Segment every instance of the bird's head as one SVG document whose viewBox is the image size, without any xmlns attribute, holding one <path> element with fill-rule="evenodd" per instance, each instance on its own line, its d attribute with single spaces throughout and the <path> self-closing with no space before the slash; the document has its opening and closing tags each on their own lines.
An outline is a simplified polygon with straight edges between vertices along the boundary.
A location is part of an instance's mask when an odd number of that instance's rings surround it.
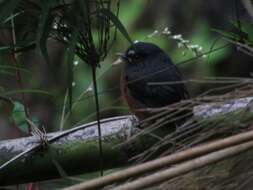
<svg viewBox="0 0 253 190">
<path fill-rule="evenodd" d="M 128 64 L 136 64 L 140 63 L 144 61 L 150 57 L 154 57 L 159 54 L 163 53 L 163 51 L 157 46 L 155 44 L 143 42 L 136 42 L 127 49 L 125 53 L 122 53 L 118 54 L 120 58 L 113 63 L 115 65 L 124 62 Z"/>
</svg>

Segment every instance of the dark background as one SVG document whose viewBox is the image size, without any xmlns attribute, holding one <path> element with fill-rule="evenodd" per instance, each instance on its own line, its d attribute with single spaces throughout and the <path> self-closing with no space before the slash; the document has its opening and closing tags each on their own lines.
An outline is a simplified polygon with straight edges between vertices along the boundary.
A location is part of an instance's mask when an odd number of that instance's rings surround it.
<svg viewBox="0 0 253 190">
<path fill-rule="evenodd" d="M 227 0 L 223 1 L 213 0 L 204 1 L 200 0 L 189 1 L 177 0 L 164 1 L 160 0 L 148 0 L 144 1 L 128 0 L 123 0 L 120 6 L 119 18 L 128 31 L 133 40 L 148 41 L 155 43 L 165 50 L 172 59 L 175 64 L 178 64 L 186 79 L 202 79 L 210 77 L 250 77 L 250 73 L 253 69 L 252 57 L 239 51 L 232 45 L 210 54 L 205 58 L 196 59 L 193 61 L 182 64 L 179 63 L 195 56 L 191 50 L 183 48 L 178 48 L 177 40 L 173 39 L 173 35 L 182 35 L 183 38 L 189 40 L 191 44 L 197 44 L 203 48 L 202 53 L 207 52 L 214 48 L 221 47 L 228 42 L 218 33 L 213 30 L 216 29 L 237 32 L 232 23 L 237 21 L 250 23 L 247 13 L 240 2 Z M 44 126 L 49 131 L 54 131 L 59 130 L 63 106 L 68 107 L 64 102 L 67 86 L 67 70 L 64 45 L 51 38 L 48 42 L 48 49 L 53 68 L 48 67 L 39 51 L 35 49 L 22 54 L 18 54 L 18 59 L 22 68 L 26 68 L 29 72 L 21 72 L 24 89 L 41 89 L 53 95 L 37 94 L 29 93 L 25 94 L 25 99 L 30 115 L 40 126 Z M 119 33 L 116 41 L 109 54 L 103 62 L 98 70 L 99 94 L 99 100 L 101 107 L 101 114 L 103 118 L 121 115 L 128 113 L 128 109 L 121 99 L 119 89 L 120 67 L 112 67 L 111 64 L 117 57 L 115 53 L 122 52 L 128 47 L 128 41 Z M 77 57 L 75 57 L 75 63 L 79 63 L 74 68 L 73 101 L 73 109 L 69 117 L 67 117 L 63 127 L 65 129 L 80 123 L 91 121 L 95 119 L 95 106 L 92 92 L 89 88 L 92 81 L 91 74 L 91 69 Z M 24 125 L 24 121 L 20 121 L 20 124 L 7 117 L 1 111 L 0 120 L 0 138 L 3 139 L 19 137 L 20 133 L 12 126 L 16 125 L 20 126 Z M 8 73 L 1 72 L 0 77 L 1 90 L 9 92 L 18 88 L 15 72 L 11 71 Z M 188 87 L 192 97 L 204 92 L 209 89 L 217 86 L 218 84 L 189 83 Z M 148 35 L 152 33 L 156 30 L 162 32 L 166 26 L 172 34 L 170 38 L 163 35 L 148 38 Z M 11 41 L 11 34 L 4 30 L 0 30 L 0 42 L 2 45 Z M 13 60 L 11 56 L 7 54 L 1 54 L 1 65 L 14 65 Z M 9 96 L 15 101 L 22 101 L 21 95 L 18 92 Z M 17 20 L 16 29 L 17 35 L 19 35 L 19 30 L 24 25 L 19 25 Z M 78 97 L 83 93 L 80 99 Z"/>
</svg>

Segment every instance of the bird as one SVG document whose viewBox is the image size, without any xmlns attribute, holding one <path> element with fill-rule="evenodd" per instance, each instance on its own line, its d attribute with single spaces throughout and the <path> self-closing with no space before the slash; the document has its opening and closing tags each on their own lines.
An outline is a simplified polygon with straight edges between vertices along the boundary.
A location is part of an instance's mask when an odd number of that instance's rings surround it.
<svg viewBox="0 0 253 190">
<path fill-rule="evenodd" d="M 185 84 L 181 82 L 182 80 L 182 75 L 180 71 L 176 65 L 172 63 L 172 61 L 168 55 L 160 48 L 156 45 L 152 43 L 144 42 L 134 42 L 124 53 L 120 54 L 119 59 L 114 62 L 113 64 L 124 63 L 121 75 L 121 79 L 120 83 L 121 93 L 131 112 L 140 120 L 144 120 L 153 114 L 148 111 L 144 111 L 150 108 L 158 108 L 167 106 L 172 104 L 189 98 L 189 94 Z"/>
</svg>

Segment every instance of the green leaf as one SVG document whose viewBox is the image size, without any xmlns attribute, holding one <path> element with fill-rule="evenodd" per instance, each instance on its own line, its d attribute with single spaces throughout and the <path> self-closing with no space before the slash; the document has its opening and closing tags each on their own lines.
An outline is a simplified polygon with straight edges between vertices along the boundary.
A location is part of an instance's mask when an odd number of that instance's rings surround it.
<svg viewBox="0 0 253 190">
<path fill-rule="evenodd" d="M 110 11 L 106 9 L 101 9 L 100 12 L 110 20 L 121 33 L 128 41 L 130 44 L 134 44 L 133 43 L 125 27 L 124 26 L 115 14 L 114 14 Z"/>
<path fill-rule="evenodd" d="M 72 103 L 72 90 L 73 76 L 74 58 L 75 54 L 75 50 L 76 44 L 78 40 L 78 34 L 77 30 L 74 30 L 72 33 L 71 38 L 69 44 L 67 56 L 68 73 L 68 91 L 69 103 L 69 107 L 71 111 Z"/>
<path fill-rule="evenodd" d="M 27 134 L 29 133 L 29 126 L 27 125 L 26 118 L 25 110 L 24 105 L 17 101 L 15 101 L 14 104 L 14 108 L 12 113 L 12 117 L 15 122 L 16 126 L 22 131 Z"/>
<path fill-rule="evenodd" d="M 6 19 L 6 18 L 10 17 L 12 13 L 13 13 L 19 2 L 19 0 L 5 0 L 1 2 L 0 5 L 0 21 L 1 23 L 5 21 Z"/>
<path fill-rule="evenodd" d="M 0 96 L 7 96 L 20 93 L 36 93 L 41 94 L 48 95 L 52 96 L 53 95 L 45 91 L 41 90 L 24 89 L 22 90 L 16 90 L 5 92 L 0 93 Z"/>
<path fill-rule="evenodd" d="M 15 122 L 16 126 L 22 131 L 27 134 L 29 134 L 29 125 L 28 125 L 26 116 L 25 112 L 25 108 L 23 104 L 17 101 L 14 102 L 14 107 L 12 113 L 12 117 Z M 33 123 L 37 126 L 39 125 L 39 121 L 38 118 L 34 117 L 32 119 L 32 123 Z"/>
</svg>

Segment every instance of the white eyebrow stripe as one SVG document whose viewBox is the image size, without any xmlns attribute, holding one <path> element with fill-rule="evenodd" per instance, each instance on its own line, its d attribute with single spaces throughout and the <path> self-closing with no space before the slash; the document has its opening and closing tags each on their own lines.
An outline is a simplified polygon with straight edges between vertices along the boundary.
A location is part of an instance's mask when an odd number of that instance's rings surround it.
<svg viewBox="0 0 253 190">
<path fill-rule="evenodd" d="M 135 51 L 133 50 L 129 50 L 127 54 L 130 55 L 134 55 L 135 53 Z"/>
</svg>

